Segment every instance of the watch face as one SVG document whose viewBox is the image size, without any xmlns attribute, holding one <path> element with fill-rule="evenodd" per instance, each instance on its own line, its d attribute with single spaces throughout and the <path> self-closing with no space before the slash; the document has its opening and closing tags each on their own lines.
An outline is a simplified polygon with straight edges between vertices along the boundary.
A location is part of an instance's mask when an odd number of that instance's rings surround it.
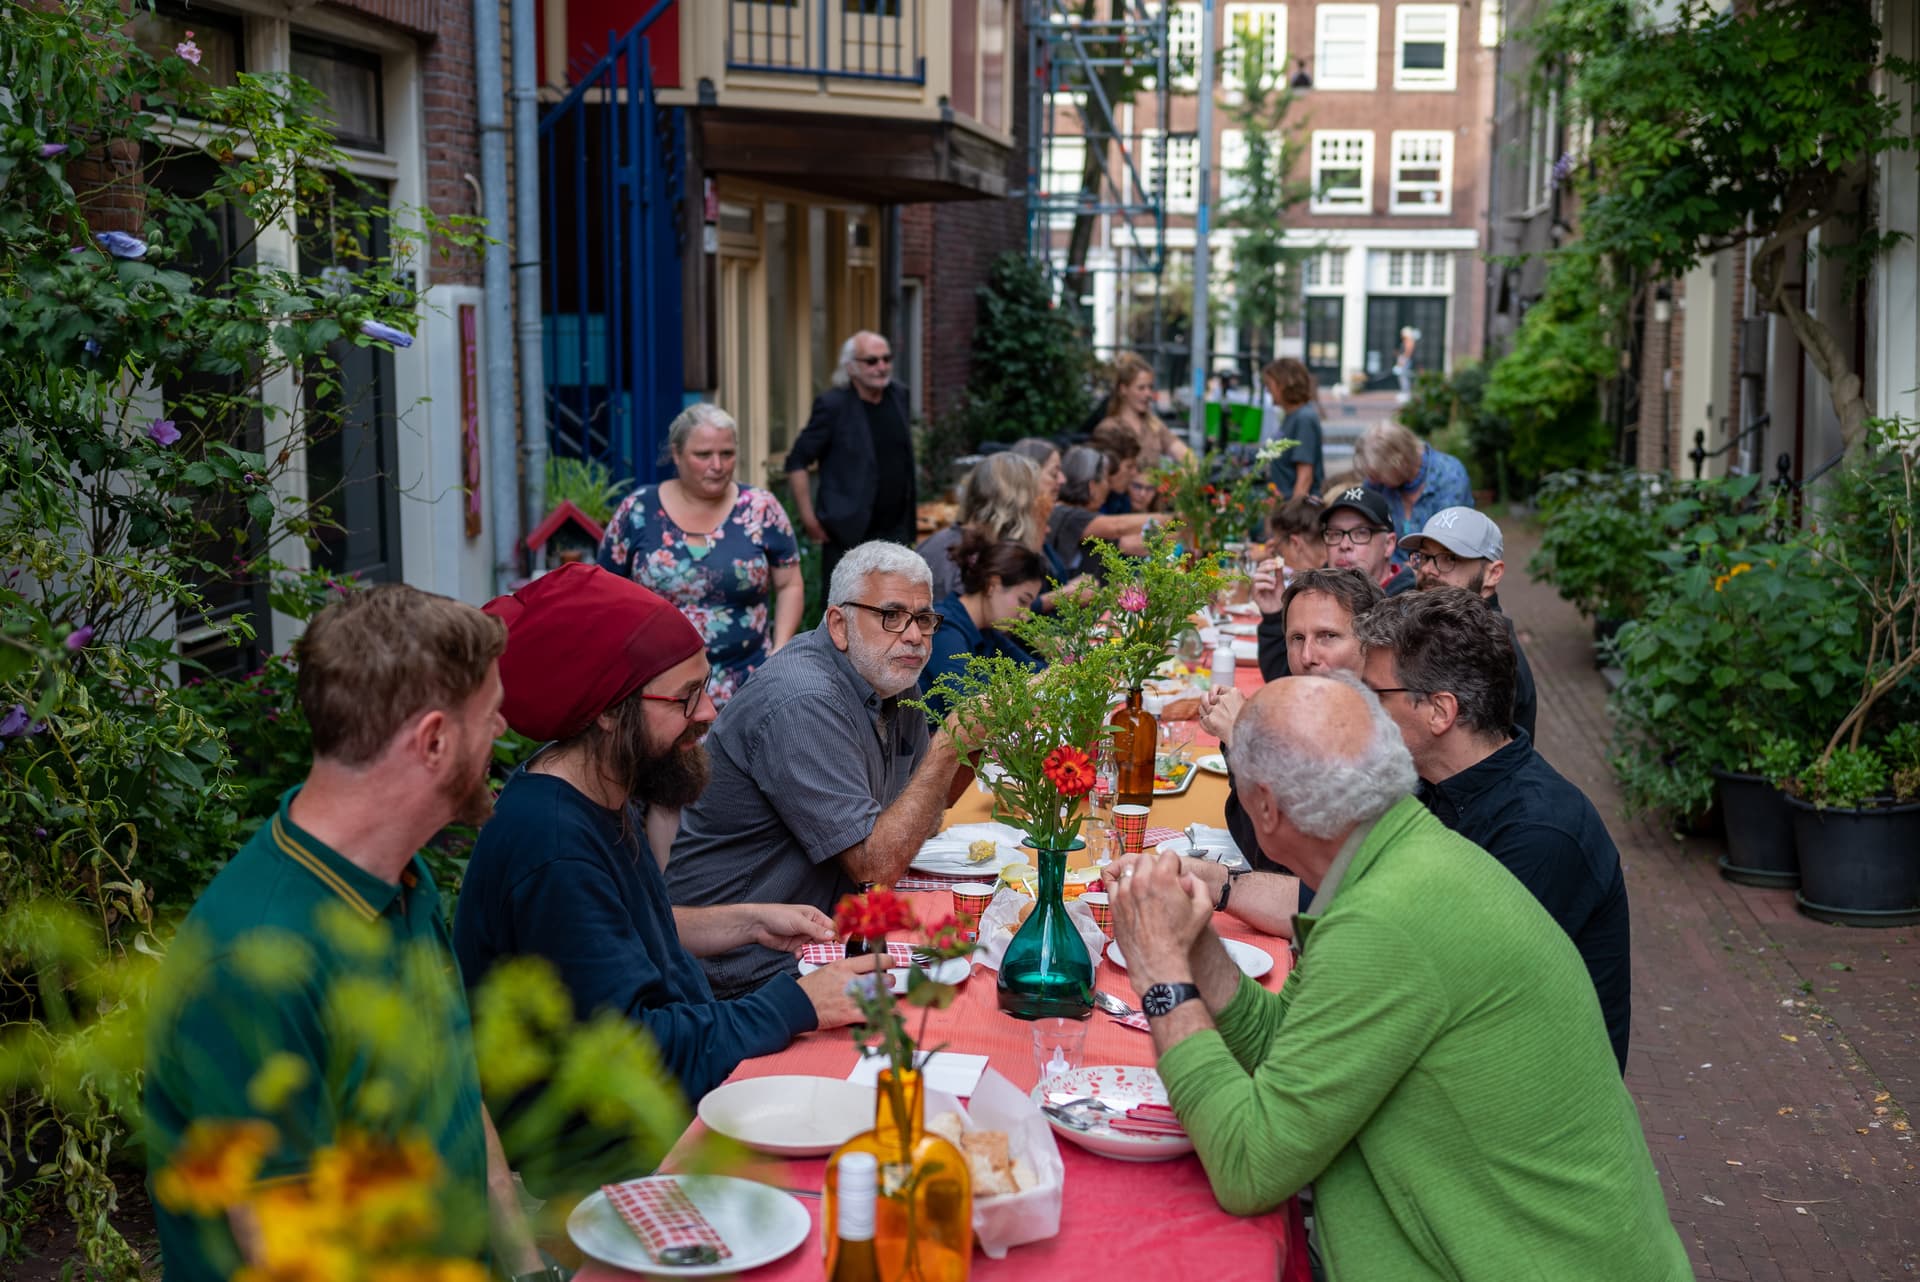
<svg viewBox="0 0 1920 1282">
<path fill-rule="evenodd" d="M 1190 984 L 1156 984 L 1149 987 L 1142 999 L 1143 1012 L 1149 1016 L 1162 1016 L 1171 1012 L 1177 1005 L 1198 995 L 1198 988 Z"/>
</svg>

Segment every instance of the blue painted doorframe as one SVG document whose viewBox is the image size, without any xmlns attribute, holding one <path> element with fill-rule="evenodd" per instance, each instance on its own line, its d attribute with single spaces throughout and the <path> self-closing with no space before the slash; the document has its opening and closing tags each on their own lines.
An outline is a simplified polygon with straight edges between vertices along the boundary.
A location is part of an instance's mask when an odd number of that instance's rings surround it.
<svg viewBox="0 0 1920 1282">
<path fill-rule="evenodd" d="M 544 337 L 549 444 L 554 456 L 594 460 L 642 483 L 658 479 L 665 428 L 682 407 L 681 265 L 686 129 L 682 111 L 656 103 L 646 31 L 674 1 L 659 0 L 626 35 L 609 38 L 608 51 L 540 121 L 540 170 L 543 187 Z"/>
</svg>

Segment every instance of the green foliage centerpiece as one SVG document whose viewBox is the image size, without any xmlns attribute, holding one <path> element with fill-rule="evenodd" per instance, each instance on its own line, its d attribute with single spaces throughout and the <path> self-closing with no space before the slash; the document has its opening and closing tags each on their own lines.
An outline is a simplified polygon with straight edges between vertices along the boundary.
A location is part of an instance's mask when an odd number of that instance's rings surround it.
<svg viewBox="0 0 1920 1282">
<path fill-rule="evenodd" d="M 1276 492 L 1268 477 L 1268 465 L 1298 442 L 1286 438 L 1263 445 L 1249 464 L 1231 452 L 1217 452 L 1182 460 L 1166 459 L 1148 474 L 1197 559 L 1219 551 L 1229 543 L 1244 540 L 1262 521 L 1263 509 Z"/>
</svg>

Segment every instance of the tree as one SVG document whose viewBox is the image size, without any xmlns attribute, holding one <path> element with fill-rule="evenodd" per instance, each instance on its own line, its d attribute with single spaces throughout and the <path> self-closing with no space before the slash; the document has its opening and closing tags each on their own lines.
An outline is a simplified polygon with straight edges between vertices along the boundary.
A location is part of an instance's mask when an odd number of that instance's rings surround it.
<svg viewBox="0 0 1920 1282">
<path fill-rule="evenodd" d="M 1305 126 L 1286 122 L 1295 97 L 1284 85 L 1284 68 L 1269 57 L 1266 42 L 1256 27 L 1237 33 L 1241 89 L 1236 99 L 1223 103 L 1226 116 L 1242 136 L 1244 151 L 1239 163 L 1222 173 L 1234 183 L 1231 200 L 1223 188 L 1220 223 L 1241 233 L 1233 240 L 1231 281 L 1236 322 L 1250 336 L 1256 364 L 1264 365 L 1273 333 L 1282 322 L 1297 317 L 1301 263 L 1316 249 L 1286 242 L 1286 227 L 1293 210 L 1311 197 L 1311 183 L 1293 178 Z"/>
<path fill-rule="evenodd" d="M 1751 245 L 1751 276 L 1760 307 L 1784 318 L 1828 386 L 1847 446 L 1863 440 L 1871 410 L 1847 348 L 1795 292 L 1790 267 L 1817 231 L 1820 254 L 1838 261 L 1854 280 L 1904 234 L 1875 228 L 1868 186 L 1878 157 L 1914 147 L 1914 138 L 1899 131 L 1899 104 L 1873 86 L 1876 69 L 1909 83 L 1917 74 L 1914 64 L 1884 55 L 1870 0 L 1751 0 L 1721 14 L 1706 0 L 1680 0 L 1674 21 L 1656 26 L 1646 0 L 1557 0 L 1531 33 L 1541 52 L 1540 76 L 1565 79 L 1572 110 L 1595 126 L 1587 173 L 1575 180 L 1582 200 L 1582 235 L 1591 249 L 1632 272 L 1678 277 L 1722 249 Z"/>
<path fill-rule="evenodd" d="M 1086 379 L 1092 362 L 1084 337 L 1053 300 L 1045 267 L 1021 254 L 1009 252 L 996 259 L 987 283 L 978 289 L 978 321 L 974 333 L 966 405 L 970 440 L 1014 440 L 1028 435 L 1050 437 L 1077 426 L 1087 411 Z"/>
</svg>

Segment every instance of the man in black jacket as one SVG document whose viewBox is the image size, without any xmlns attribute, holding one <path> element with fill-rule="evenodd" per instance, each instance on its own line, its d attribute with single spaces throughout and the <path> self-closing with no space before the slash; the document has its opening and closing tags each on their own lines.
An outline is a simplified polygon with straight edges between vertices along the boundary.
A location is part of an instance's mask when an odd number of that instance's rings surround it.
<svg viewBox="0 0 1920 1282">
<path fill-rule="evenodd" d="M 849 548 L 878 538 L 911 546 L 915 542 L 917 493 L 907 388 L 892 380 L 891 346 L 884 336 L 861 330 L 844 343 L 833 387 L 816 398 L 807 424 L 789 452 L 785 465 L 799 519 L 807 534 L 822 545 L 821 583 L 829 582 L 834 567 Z M 817 480 L 806 469 L 818 463 Z"/>
<path fill-rule="evenodd" d="M 1400 546 L 1409 552 L 1408 563 L 1415 573 L 1418 590 L 1450 585 L 1476 594 L 1503 618 L 1512 644 L 1516 666 L 1514 723 L 1531 738 L 1536 734 L 1537 694 L 1533 675 L 1511 619 L 1502 612 L 1496 590 L 1504 575 L 1502 530 L 1491 518 L 1471 507 L 1452 507 L 1436 513 L 1428 519 L 1420 533 L 1401 539 Z"/>
</svg>

